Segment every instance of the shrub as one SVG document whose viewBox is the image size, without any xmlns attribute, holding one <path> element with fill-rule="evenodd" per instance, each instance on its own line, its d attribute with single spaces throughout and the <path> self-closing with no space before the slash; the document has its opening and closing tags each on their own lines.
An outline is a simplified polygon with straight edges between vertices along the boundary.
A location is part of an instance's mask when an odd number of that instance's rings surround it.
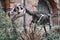
<svg viewBox="0 0 60 40">
<path fill-rule="evenodd" d="M 8 30 L 10 26 L 11 28 L 11 22 L 9 18 L 7 17 L 5 12 L 1 9 L 0 10 L 0 40 L 8 40 L 8 36 L 7 33 L 8 35 L 8 31 L 7 28 Z"/>
</svg>

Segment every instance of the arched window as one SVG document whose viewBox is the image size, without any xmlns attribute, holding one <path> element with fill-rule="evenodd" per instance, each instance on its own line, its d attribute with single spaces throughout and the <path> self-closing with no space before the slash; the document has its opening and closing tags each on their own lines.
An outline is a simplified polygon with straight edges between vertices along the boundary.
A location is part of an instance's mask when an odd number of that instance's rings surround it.
<svg viewBox="0 0 60 40">
<path fill-rule="evenodd" d="M 49 13 L 50 13 L 50 11 L 49 7 L 45 1 L 43 0 L 39 0 L 37 7 L 38 12 Z"/>
</svg>

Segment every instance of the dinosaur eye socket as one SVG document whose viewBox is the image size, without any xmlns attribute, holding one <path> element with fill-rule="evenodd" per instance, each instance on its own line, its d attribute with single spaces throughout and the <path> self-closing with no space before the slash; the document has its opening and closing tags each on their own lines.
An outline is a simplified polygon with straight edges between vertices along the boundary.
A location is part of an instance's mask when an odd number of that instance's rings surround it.
<svg viewBox="0 0 60 40">
<path fill-rule="evenodd" d="M 16 9 L 12 10 L 15 12 L 16 12 Z"/>
<path fill-rule="evenodd" d="M 23 9 L 21 6 L 21 11 Z"/>
<path fill-rule="evenodd" d="M 15 7 L 18 9 L 19 11 L 19 7 Z"/>
</svg>

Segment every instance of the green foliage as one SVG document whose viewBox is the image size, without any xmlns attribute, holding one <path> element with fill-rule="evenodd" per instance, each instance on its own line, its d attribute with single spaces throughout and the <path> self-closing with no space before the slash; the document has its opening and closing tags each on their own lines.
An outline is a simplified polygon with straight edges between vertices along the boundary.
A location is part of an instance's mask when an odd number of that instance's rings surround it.
<svg viewBox="0 0 60 40">
<path fill-rule="evenodd" d="M 60 40 L 60 27 L 59 26 L 55 26 L 54 30 L 53 31 L 55 32 L 51 32 L 49 36 L 48 35 L 48 40 Z"/>
<path fill-rule="evenodd" d="M 18 34 L 16 28 L 17 28 L 14 22 L 10 22 L 12 21 L 8 18 L 10 17 L 7 17 L 5 12 L 1 9 L 0 10 L 0 40 L 17 40 L 18 36 Z"/>
<path fill-rule="evenodd" d="M 4 11 L 0 9 L 0 27 L 9 27 L 11 23 L 10 19 L 7 17 L 5 12 Z"/>
<path fill-rule="evenodd" d="M 60 40 L 60 34 L 58 33 L 52 32 L 54 33 L 50 33 L 49 37 L 48 35 L 48 40 Z"/>
<path fill-rule="evenodd" d="M 11 28 L 11 22 L 9 18 L 7 17 L 5 12 L 1 9 L 0 10 L 0 40 L 8 40 L 8 37 L 7 30 L 10 26 Z"/>
<path fill-rule="evenodd" d="M 1 28 L 0 30 L 0 40 L 4 40 L 6 36 L 7 35 L 3 32 L 5 32 L 3 28 L 3 31 Z"/>
</svg>

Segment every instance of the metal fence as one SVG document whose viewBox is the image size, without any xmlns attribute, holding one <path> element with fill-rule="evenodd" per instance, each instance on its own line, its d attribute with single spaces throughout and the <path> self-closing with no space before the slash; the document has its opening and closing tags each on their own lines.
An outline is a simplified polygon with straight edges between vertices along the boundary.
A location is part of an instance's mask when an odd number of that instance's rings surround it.
<svg viewBox="0 0 60 40">
<path fill-rule="evenodd" d="M 59 8 L 58 15 L 58 24 L 60 27 L 60 10 Z"/>
</svg>

